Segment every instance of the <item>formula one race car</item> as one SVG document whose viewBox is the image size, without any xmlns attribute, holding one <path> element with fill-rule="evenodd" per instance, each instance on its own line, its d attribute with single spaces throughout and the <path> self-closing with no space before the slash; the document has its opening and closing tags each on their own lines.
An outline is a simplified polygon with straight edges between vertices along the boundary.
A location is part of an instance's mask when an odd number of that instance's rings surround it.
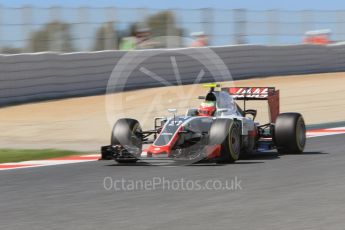
<svg viewBox="0 0 345 230">
<path fill-rule="evenodd" d="M 275 149 L 282 154 L 295 154 L 303 152 L 306 142 L 306 129 L 304 119 L 300 113 L 279 113 L 279 91 L 272 87 L 229 87 L 221 88 L 215 84 L 205 84 L 210 89 L 206 96 L 199 96 L 203 101 L 199 108 L 188 109 L 184 116 L 175 116 L 176 109 L 169 109 L 173 116 L 169 118 L 163 117 L 154 118 L 154 130 L 143 131 L 137 120 L 126 118 L 119 119 L 114 125 L 111 137 L 111 145 L 101 147 L 102 159 L 107 160 L 112 159 L 120 163 L 135 162 L 141 158 L 143 144 L 150 144 L 146 150 L 148 158 L 162 155 L 174 160 L 188 160 L 194 163 L 205 159 L 223 163 L 231 163 L 254 152 L 262 152 Z M 247 100 L 268 100 L 270 123 L 260 125 L 255 121 L 257 110 L 245 108 Z M 235 100 L 243 100 L 243 109 L 237 104 Z M 153 139 L 149 139 L 150 135 Z"/>
</svg>

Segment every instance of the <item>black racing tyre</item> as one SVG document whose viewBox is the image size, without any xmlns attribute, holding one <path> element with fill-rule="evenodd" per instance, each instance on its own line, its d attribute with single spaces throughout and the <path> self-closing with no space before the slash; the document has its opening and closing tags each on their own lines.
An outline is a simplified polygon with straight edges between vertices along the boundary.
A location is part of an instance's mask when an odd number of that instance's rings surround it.
<svg viewBox="0 0 345 230">
<path fill-rule="evenodd" d="M 302 153 L 305 147 L 306 141 L 306 129 L 304 120 L 301 114 L 297 113 L 282 113 L 277 117 L 274 129 L 274 141 L 276 146 L 279 153 L 284 154 L 297 154 Z"/>
<path fill-rule="evenodd" d="M 230 119 L 219 118 L 214 121 L 210 129 L 209 138 L 209 145 L 216 145 L 220 144 L 221 146 L 220 159 L 219 157 L 218 163 L 232 163 L 239 159 L 240 155 L 241 147 L 241 134 L 240 127 L 237 122 Z"/>
<path fill-rule="evenodd" d="M 115 124 L 112 131 L 111 140 L 111 144 L 112 146 L 116 145 L 120 145 L 125 147 L 127 149 L 131 149 L 131 151 L 135 150 L 135 151 L 134 155 L 139 157 L 142 151 L 142 139 L 140 135 L 142 131 L 141 127 L 138 121 L 134 119 L 124 118 L 123 119 L 119 119 Z M 139 159 L 116 159 L 117 162 L 122 163 L 133 163 L 137 161 Z"/>
</svg>

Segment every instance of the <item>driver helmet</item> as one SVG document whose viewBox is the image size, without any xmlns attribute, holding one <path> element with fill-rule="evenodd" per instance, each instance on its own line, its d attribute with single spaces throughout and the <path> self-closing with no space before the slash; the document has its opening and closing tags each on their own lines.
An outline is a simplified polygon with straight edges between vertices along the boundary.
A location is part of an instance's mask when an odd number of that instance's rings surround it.
<svg viewBox="0 0 345 230">
<path fill-rule="evenodd" d="M 203 101 L 198 109 L 198 112 L 199 116 L 213 116 L 213 115 L 216 110 L 216 105 L 215 101 L 204 101 L 204 103 Z"/>
</svg>

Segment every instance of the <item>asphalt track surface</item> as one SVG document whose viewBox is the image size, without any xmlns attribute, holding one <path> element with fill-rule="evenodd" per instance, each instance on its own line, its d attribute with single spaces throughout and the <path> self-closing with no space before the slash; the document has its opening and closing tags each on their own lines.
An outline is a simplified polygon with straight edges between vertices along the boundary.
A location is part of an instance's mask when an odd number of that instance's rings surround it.
<svg viewBox="0 0 345 230">
<path fill-rule="evenodd" d="M 257 155 L 249 159 L 239 161 L 235 164 L 223 165 L 203 164 L 192 166 L 171 167 L 149 166 L 142 164 L 135 166 L 120 166 L 110 161 L 104 161 L 5 171 L 0 173 L 0 229 L 154 229 L 278 229 L 345 229 L 345 135 L 309 138 L 305 154 L 299 155 L 286 155 L 280 156 L 274 153 L 263 155 Z M 164 177 L 169 180 L 200 180 L 204 182 L 210 179 L 230 180 L 236 177 L 241 181 L 241 189 L 235 191 L 227 190 L 178 191 L 158 189 L 151 191 L 109 191 L 104 188 L 103 183 L 105 177 L 130 180 L 150 180 L 154 177 Z"/>
</svg>

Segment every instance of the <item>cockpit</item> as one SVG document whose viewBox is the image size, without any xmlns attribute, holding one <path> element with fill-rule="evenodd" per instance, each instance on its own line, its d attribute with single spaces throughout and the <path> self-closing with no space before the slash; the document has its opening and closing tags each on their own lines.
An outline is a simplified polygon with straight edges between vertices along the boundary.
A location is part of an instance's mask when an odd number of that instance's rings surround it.
<svg viewBox="0 0 345 230">
<path fill-rule="evenodd" d="M 211 115 L 217 115 L 215 114 L 219 112 L 224 113 L 228 115 L 237 113 L 237 107 L 235 102 L 232 96 L 228 93 L 224 91 L 212 91 L 207 94 L 203 103 L 202 101 L 201 107 L 203 107 L 203 105 L 213 105 L 215 106 L 215 110 L 213 114 Z"/>
</svg>

